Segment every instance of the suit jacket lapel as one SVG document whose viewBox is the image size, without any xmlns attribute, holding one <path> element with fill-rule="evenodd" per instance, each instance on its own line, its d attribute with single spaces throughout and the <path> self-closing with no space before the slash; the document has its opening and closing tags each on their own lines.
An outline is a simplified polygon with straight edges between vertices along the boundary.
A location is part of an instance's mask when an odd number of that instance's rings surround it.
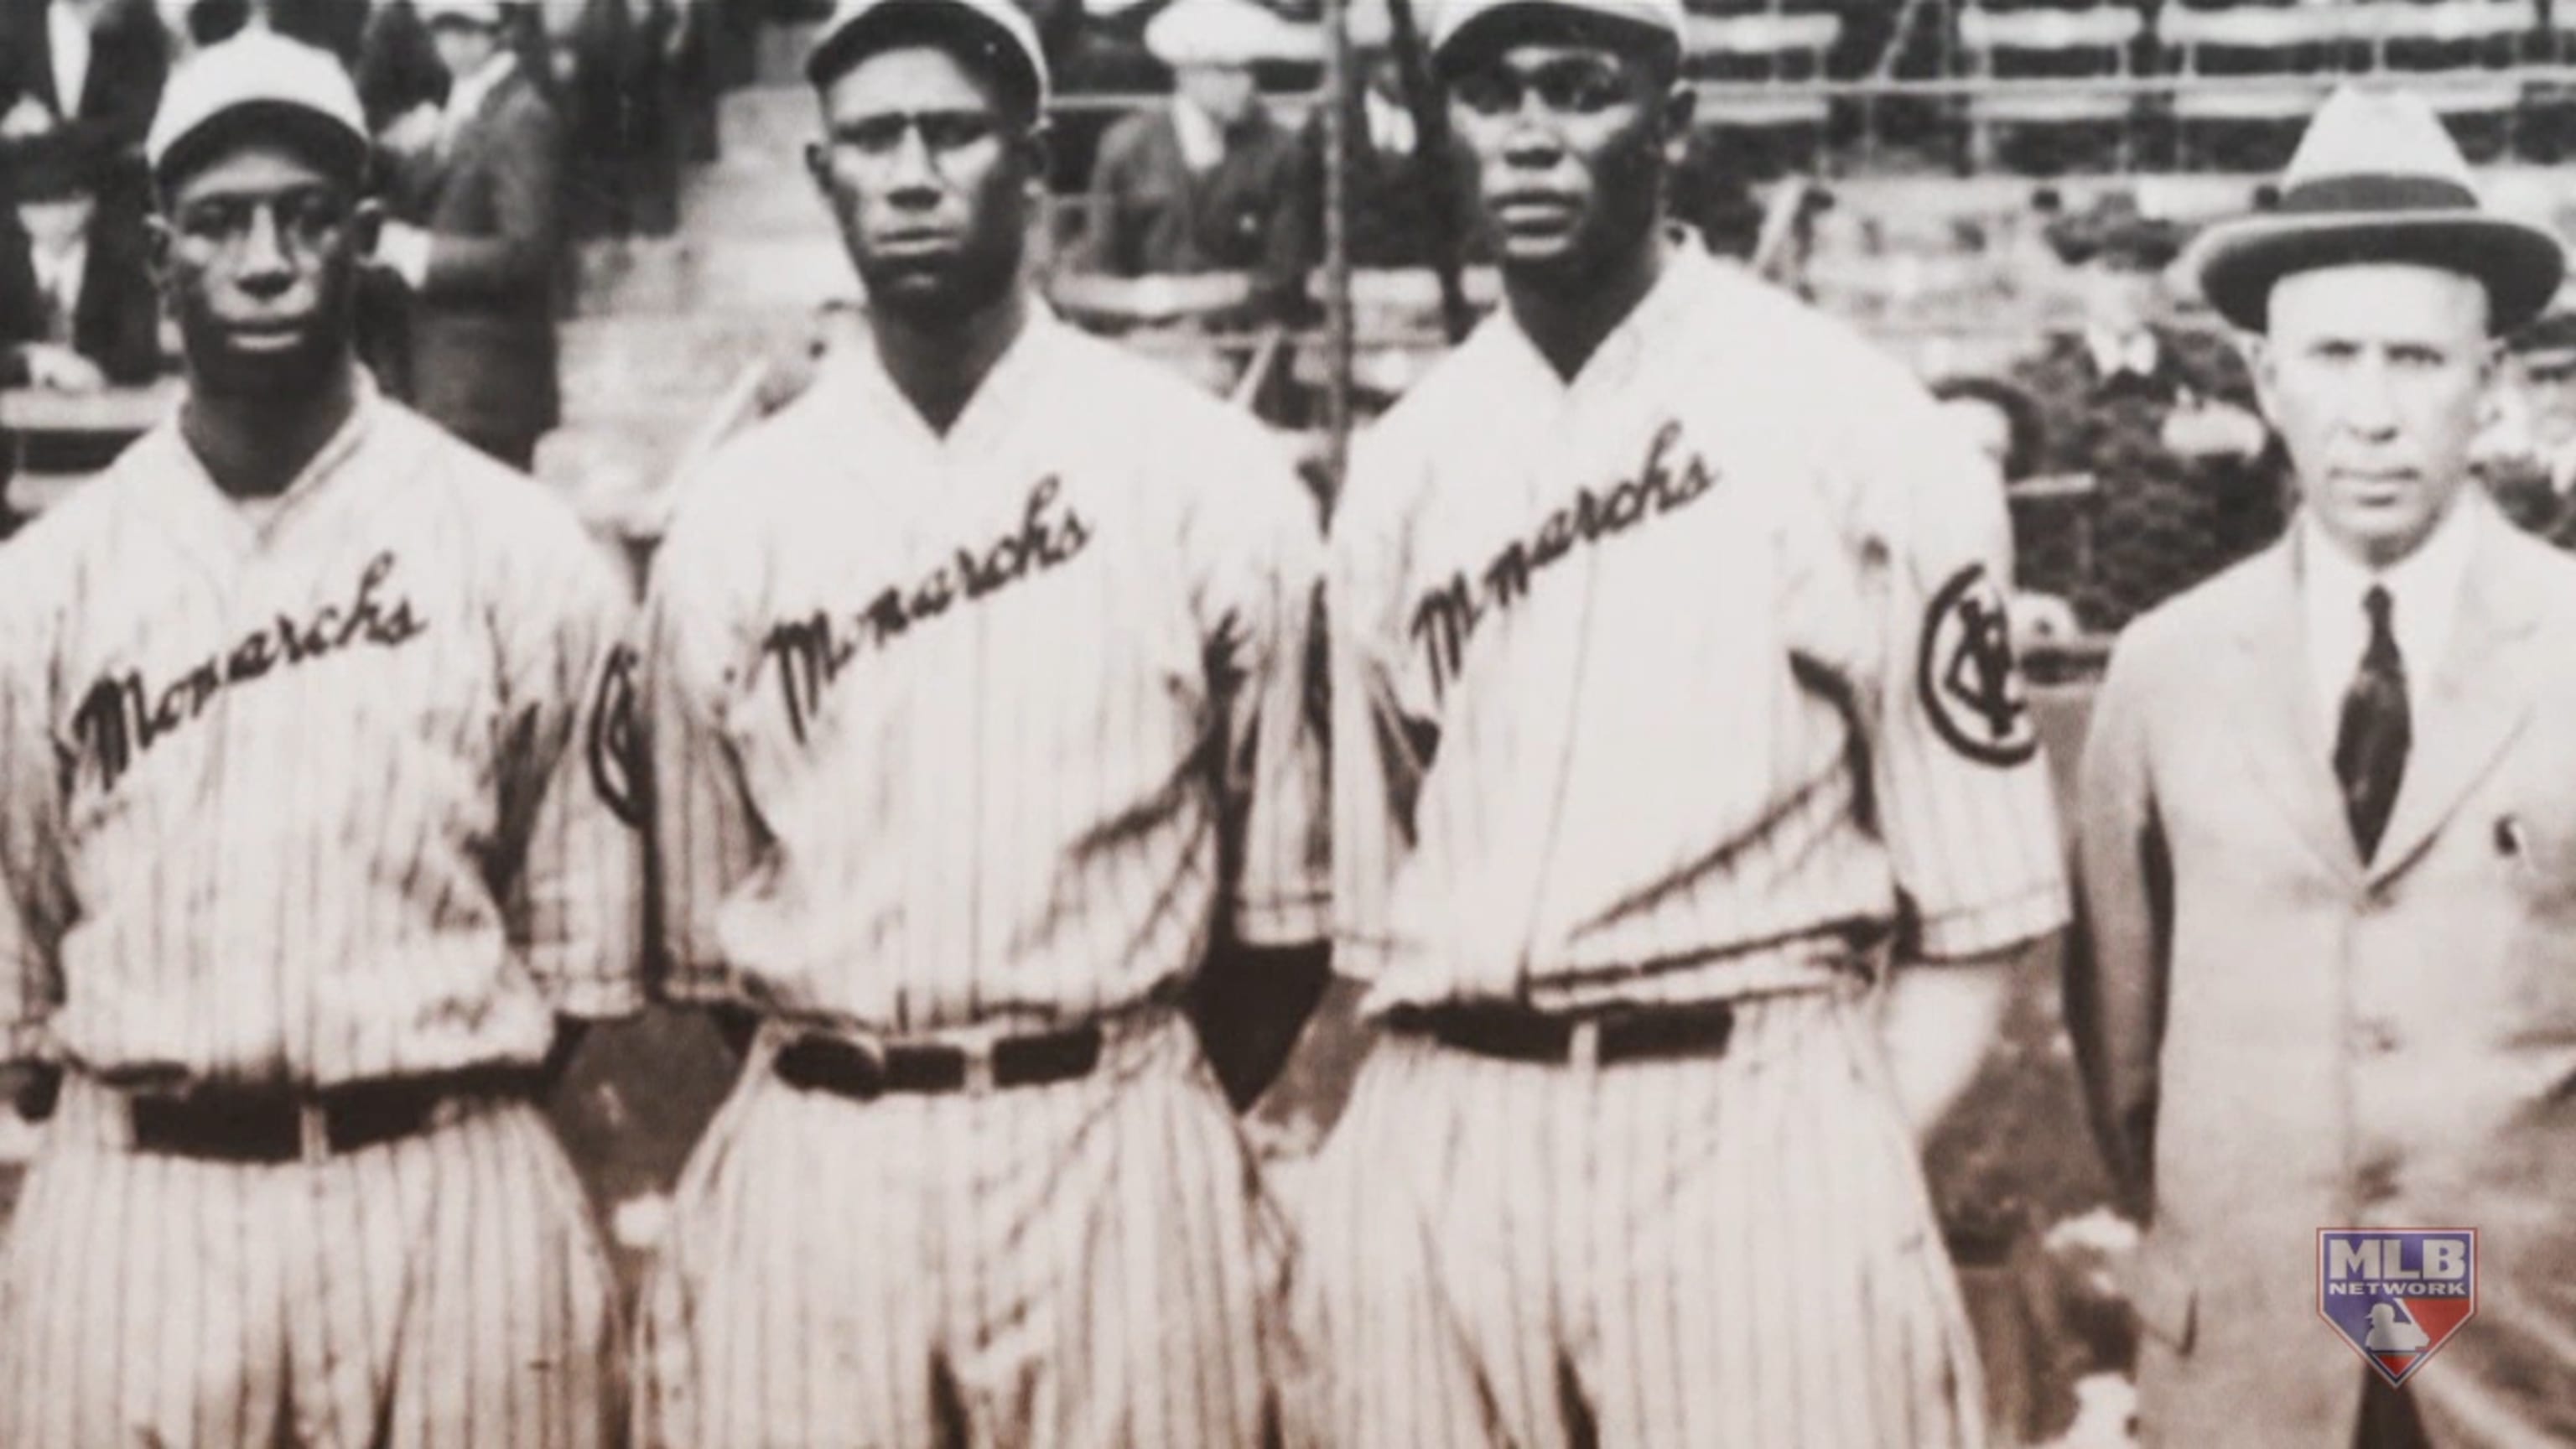
<svg viewBox="0 0 2576 1449">
<path fill-rule="evenodd" d="M 2242 615 L 2228 688 L 2231 709 L 2243 715 L 2235 732 L 2246 752 L 2253 776 L 2278 805 L 2295 832 L 2334 876 L 2358 885 L 2363 868 L 2331 764 L 2332 742 L 2321 735 L 2315 712 L 2300 595 L 2296 530 L 2253 563 L 2256 600 Z"/>
<path fill-rule="evenodd" d="M 2532 671 L 2514 667 L 2516 654 L 2537 630 L 2540 591 L 2524 578 L 2530 545 L 2473 493 L 2461 501 L 2487 515 L 2472 520 L 2481 531 L 2457 619 L 2440 663 L 2412 701 L 2412 746 L 2390 822 L 2370 871 L 2373 880 L 2393 875 L 2417 855 L 2525 724 L 2532 709 Z"/>
</svg>

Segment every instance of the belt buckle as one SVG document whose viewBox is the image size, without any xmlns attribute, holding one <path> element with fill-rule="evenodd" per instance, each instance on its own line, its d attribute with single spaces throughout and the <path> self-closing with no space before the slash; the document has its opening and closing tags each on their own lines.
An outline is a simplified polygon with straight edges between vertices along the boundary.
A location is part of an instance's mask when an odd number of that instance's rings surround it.
<svg viewBox="0 0 2576 1449">
<path fill-rule="evenodd" d="M 296 1102 L 299 1162 L 307 1166 L 320 1166 L 332 1156 L 327 1109 L 318 1099 L 300 1097 Z"/>
<path fill-rule="evenodd" d="M 1597 1017 L 1586 1017 L 1570 1023 L 1567 1062 L 1578 1071 L 1597 1071 L 1600 1065 L 1601 1020 Z"/>
</svg>

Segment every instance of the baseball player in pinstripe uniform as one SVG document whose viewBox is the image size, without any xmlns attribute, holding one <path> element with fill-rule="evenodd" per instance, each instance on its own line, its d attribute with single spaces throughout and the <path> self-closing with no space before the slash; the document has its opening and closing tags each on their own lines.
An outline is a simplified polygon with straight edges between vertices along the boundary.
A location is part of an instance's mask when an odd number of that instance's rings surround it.
<svg viewBox="0 0 2576 1449">
<path fill-rule="evenodd" d="M 579 1183 L 531 1098 L 578 1020 L 633 1007 L 641 846 L 613 745 L 624 711 L 619 584 L 565 508 L 376 393 L 350 355 L 349 299 L 370 216 L 357 200 L 369 142 L 353 87 L 327 54 L 259 32 L 209 49 L 171 81 L 146 144 L 159 195 L 156 265 L 185 343 L 189 391 L 177 415 L 14 542 L 0 587 L 0 1057 L 56 1079 L 60 1091 L 0 1257 L 0 1441 L 14 1449 L 96 1449 L 108 1445 L 587 1446 L 619 1429 L 610 1282 Z"/>
<path fill-rule="evenodd" d="M 1507 305 L 1365 437 L 1335 523 L 1327 596 L 1333 624 L 1336 971 L 1368 983 L 1362 1009 L 1386 1027 L 1317 1163 L 1299 1261 L 1303 1437 L 1341 1449 L 1452 1445 L 1935 1446 L 1983 1439 L 1975 1357 L 1867 996 L 1882 961 L 1990 963 L 2061 926 L 2067 906 L 2047 780 L 2004 630 L 2005 515 L 1994 481 L 1901 368 L 1792 298 L 1670 237 L 1660 209 L 1688 124 L 1690 92 L 1675 85 L 1681 11 L 1672 0 L 1452 0 L 1431 36 L 1502 252 Z"/>
<path fill-rule="evenodd" d="M 1258 426 L 1176 379 L 1056 321 L 1019 281 L 1047 74 L 1033 33 L 1012 0 L 860 0 L 827 23 L 809 62 L 826 129 L 809 158 L 871 299 L 870 342 L 837 353 L 798 403 L 721 451 L 680 506 L 646 604 L 645 715 L 667 996 L 757 1018 L 743 1077 L 683 1176 L 643 1317 L 642 1438 L 674 1447 L 975 1444 L 1187 1449 L 1257 1443 L 1264 1399 L 1267 1223 L 1234 1120 L 1175 1005 L 1222 913 L 1251 942 L 1313 941 L 1325 931 L 1322 765 L 1300 701 L 1304 637 L 1319 564 L 1312 505 Z"/>
</svg>

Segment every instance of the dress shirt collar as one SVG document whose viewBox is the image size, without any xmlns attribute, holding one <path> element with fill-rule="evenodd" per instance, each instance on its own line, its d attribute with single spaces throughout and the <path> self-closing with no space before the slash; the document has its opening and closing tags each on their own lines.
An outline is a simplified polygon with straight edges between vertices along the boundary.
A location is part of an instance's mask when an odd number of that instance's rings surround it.
<svg viewBox="0 0 2576 1449">
<path fill-rule="evenodd" d="M 1416 147 L 1416 129 L 1413 117 L 1405 107 L 1381 95 L 1374 89 L 1363 89 L 1363 103 L 1369 143 L 1379 153 L 1389 155 L 1411 155 Z"/>
<path fill-rule="evenodd" d="M 74 237 L 65 245 L 50 249 L 40 244 L 31 245 L 29 254 L 31 266 L 40 291 L 58 304 L 66 319 L 76 309 L 84 282 L 88 249 L 85 237 Z"/>
<path fill-rule="evenodd" d="M 1213 169 L 1225 158 L 1226 146 L 1223 128 L 1203 109 L 1185 97 L 1175 95 L 1170 103 L 1173 127 L 1184 163 L 1192 172 L 1205 172 Z"/>
<path fill-rule="evenodd" d="M 2098 376 L 2105 379 L 2129 372 L 2144 378 L 2153 376 L 2160 361 L 2160 349 L 2153 330 L 2142 327 L 2124 337 L 2116 336 L 2104 328 L 2088 327 L 2083 334 L 2087 350 L 2095 364 Z"/>
</svg>

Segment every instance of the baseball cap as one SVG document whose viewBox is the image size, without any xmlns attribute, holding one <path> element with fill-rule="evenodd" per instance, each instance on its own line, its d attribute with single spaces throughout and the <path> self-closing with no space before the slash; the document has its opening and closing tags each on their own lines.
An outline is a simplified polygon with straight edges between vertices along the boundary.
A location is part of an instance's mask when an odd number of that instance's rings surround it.
<svg viewBox="0 0 2576 1449">
<path fill-rule="evenodd" d="M 1050 99 L 1051 80 L 1037 32 L 1027 13 L 1011 0 L 842 0 L 813 40 L 804 68 L 809 83 L 822 87 L 870 52 L 875 35 L 900 22 L 958 25 L 1000 44 L 1001 56 L 1020 70 L 1041 113 Z"/>
<path fill-rule="evenodd" d="M 361 104 L 348 73 L 330 52 L 259 29 L 249 29 L 201 51 L 170 76 L 145 138 L 145 157 L 155 177 L 165 176 L 174 158 L 218 121 L 252 109 L 296 116 L 337 144 L 345 143 L 352 169 L 363 170 L 371 145 Z"/>
<path fill-rule="evenodd" d="M 1459 38 L 1500 15 L 1528 13 L 1554 13 L 1637 28 L 1667 39 L 1678 52 L 1684 42 L 1686 20 L 1681 0 L 1442 0 L 1433 14 L 1429 42 L 1434 61 L 1445 61 Z"/>
</svg>

